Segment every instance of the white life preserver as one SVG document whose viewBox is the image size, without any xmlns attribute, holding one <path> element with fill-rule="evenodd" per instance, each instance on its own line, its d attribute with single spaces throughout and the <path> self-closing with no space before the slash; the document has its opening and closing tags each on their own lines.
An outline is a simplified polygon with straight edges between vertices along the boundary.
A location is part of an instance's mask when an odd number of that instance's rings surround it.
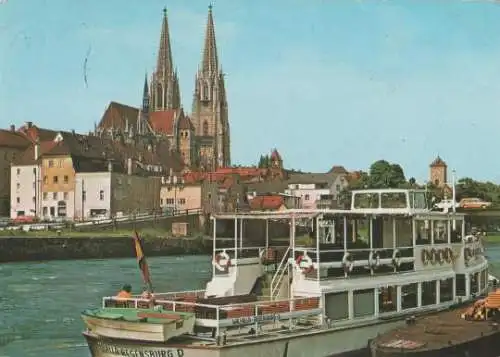
<svg viewBox="0 0 500 357">
<path fill-rule="evenodd" d="M 380 266 L 380 255 L 379 253 L 375 251 L 371 251 L 369 257 L 368 264 L 369 262 L 369 267 L 372 269 Z"/>
<path fill-rule="evenodd" d="M 471 243 L 475 241 L 476 240 L 476 236 L 472 235 L 466 235 L 463 239 L 463 241 L 467 243 Z"/>
<path fill-rule="evenodd" d="M 346 252 L 343 257 L 342 262 L 343 267 L 345 272 L 352 272 L 353 268 L 354 268 L 354 264 L 352 256 L 349 252 Z"/>
<path fill-rule="evenodd" d="M 213 265 L 220 271 L 223 272 L 228 272 L 228 270 L 231 265 L 231 260 L 229 256 L 225 250 L 218 254 L 214 257 Z"/>
<path fill-rule="evenodd" d="M 298 269 L 299 270 L 303 273 L 306 274 L 312 271 L 314 268 L 313 262 L 311 258 L 306 254 L 302 255 L 300 255 L 296 260 L 296 265 Z"/>
<path fill-rule="evenodd" d="M 399 267 L 401 263 L 401 254 L 399 250 L 397 249 L 395 249 L 392 256 L 392 262 L 395 267 Z"/>
</svg>

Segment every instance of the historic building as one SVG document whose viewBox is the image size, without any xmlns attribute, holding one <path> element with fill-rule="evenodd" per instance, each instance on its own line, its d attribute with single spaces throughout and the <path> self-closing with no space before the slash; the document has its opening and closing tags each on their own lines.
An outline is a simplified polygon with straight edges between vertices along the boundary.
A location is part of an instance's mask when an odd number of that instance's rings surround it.
<svg viewBox="0 0 500 357">
<path fill-rule="evenodd" d="M 430 170 L 430 182 L 437 187 L 442 188 L 447 184 L 447 164 L 442 160 L 440 156 L 437 156 L 429 166 Z"/>
<path fill-rule="evenodd" d="M 228 117 L 228 110 L 223 71 L 218 59 L 214 23 L 211 5 L 208 11 L 208 17 L 201 63 L 196 74 L 191 116 L 184 112 L 181 101 L 178 73 L 174 65 L 169 29 L 167 12 L 164 8 L 158 55 L 156 67 L 149 83 L 146 74 L 141 109 L 114 102 L 110 103 L 96 129 L 97 134 L 124 138 L 130 141 L 144 141 L 150 144 L 160 141 L 167 142 L 171 151 L 177 153 L 188 168 L 210 171 L 230 165 L 230 131 Z"/>
</svg>

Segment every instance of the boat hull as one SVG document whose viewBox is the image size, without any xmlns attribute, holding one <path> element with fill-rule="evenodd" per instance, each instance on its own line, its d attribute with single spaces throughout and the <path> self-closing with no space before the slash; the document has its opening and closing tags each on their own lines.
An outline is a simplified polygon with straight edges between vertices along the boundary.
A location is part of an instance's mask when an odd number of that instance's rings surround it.
<svg viewBox="0 0 500 357">
<path fill-rule="evenodd" d="M 88 332 L 84 333 L 90 349 L 92 357 L 222 357 L 240 357 L 244 356 L 261 357 L 362 357 L 369 356 L 369 346 L 368 341 L 374 338 L 379 334 L 404 325 L 404 320 L 388 320 L 349 328 L 337 329 L 333 328 L 329 329 L 312 331 L 291 333 L 286 336 L 249 339 L 242 338 L 241 342 L 220 346 L 205 344 L 199 342 L 179 343 L 157 343 L 115 339 L 101 337 Z"/>
</svg>

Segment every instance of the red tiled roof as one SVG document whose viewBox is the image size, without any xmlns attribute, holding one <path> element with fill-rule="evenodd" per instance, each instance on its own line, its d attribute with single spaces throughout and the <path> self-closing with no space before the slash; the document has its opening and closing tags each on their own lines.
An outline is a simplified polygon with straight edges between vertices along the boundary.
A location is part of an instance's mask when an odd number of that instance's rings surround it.
<svg viewBox="0 0 500 357">
<path fill-rule="evenodd" d="M 274 195 L 267 195 L 263 196 L 257 196 L 250 201 L 250 208 L 253 210 L 276 210 L 284 205 L 284 199 L 282 196 Z"/>
<path fill-rule="evenodd" d="M 99 129 L 108 129 L 113 128 L 118 129 L 125 130 L 128 121 L 128 126 L 136 126 L 137 120 L 139 113 L 139 109 L 137 108 L 126 105 L 112 101 L 108 106 L 98 126 Z"/>
<path fill-rule="evenodd" d="M 329 171 L 329 173 L 342 174 L 348 174 L 349 172 L 342 166 L 333 166 Z"/>
<path fill-rule="evenodd" d="M 21 149 L 25 149 L 30 145 L 30 141 L 23 135 L 17 132 L 5 130 L 0 129 L 0 147 L 5 147 Z"/>
<path fill-rule="evenodd" d="M 31 144 L 13 164 L 14 165 L 20 165 L 18 166 L 27 165 L 36 165 L 35 154 L 35 144 Z M 57 143 L 51 140 L 47 141 L 39 142 L 39 157 L 48 152 L 54 147 Z"/>
<path fill-rule="evenodd" d="M 157 132 L 168 135 L 173 135 L 174 131 L 174 124 L 178 110 L 172 109 L 165 111 L 158 111 L 150 113 L 149 120 L 151 126 L 154 131 Z"/>
<path fill-rule="evenodd" d="M 188 116 L 184 115 L 181 114 L 180 118 L 179 119 L 179 123 L 178 125 L 179 129 L 188 130 L 194 131 L 194 127 L 192 123 L 192 122 Z"/>
</svg>

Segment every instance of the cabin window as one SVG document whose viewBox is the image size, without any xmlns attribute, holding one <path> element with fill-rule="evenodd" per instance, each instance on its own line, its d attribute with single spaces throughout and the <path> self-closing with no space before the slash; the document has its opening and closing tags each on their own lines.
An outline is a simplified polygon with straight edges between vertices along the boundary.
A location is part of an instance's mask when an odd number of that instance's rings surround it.
<svg viewBox="0 0 500 357">
<path fill-rule="evenodd" d="M 452 301 L 453 299 L 453 279 L 451 278 L 447 278 L 449 279 L 444 279 L 440 281 L 440 302 L 445 302 Z"/>
<path fill-rule="evenodd" d="M 348 292 L 342 292 L 340 293 L 331 293 L 325 295 L 325 308 L 326 316 L 331 320 L 343 320 L 349 318 L 348 297 Z"/>
<path fill-rule="evenodd" d="M 388 192 L 386 193 L 382 193 L 381 196 L 381 208 L 400 209 L 401 209 L 407 208 L 406 196 L 406 192 Z"/>
<path fill-rule="evenodd" d="M 466 283 L 465 274 L 457 274 L 456 277 L 456 296 L 465 296 L 466 294 Z"/>
<path fill-rule="evenodd" d="M 488 283 L 488 270 L 486 269 L 482 271 L 481 276 L 481 289 L 483 290 L 487 287 Z"/>
<path fill-rule="evenodd" d="M 386 287 L 380 288 L 379 293 L 379 313 L 393 312 L 397 310 L 397 290 L 396 286 L 390 286 Z"/>
<path fill-rule="evenodd" d="M 379 194 L 377 193 L 354 193 L 354 208 L 358 209 L 379 208 Z"/>
<path fill-rule="evenodd" d="M 470 290 L 471 294 L 477 294 L 479 291 L 479 272 L 475 272 L 477 273 L 470 274 Z"/>
<path fill-rule="evenodd" d="M 353 305 L 354 317 L 359 317 L 370 316 L 374 315 L 375 311 L 374 304 L 374 299 L 375 289 L 365 289 L 363 290 L 358 290 L 353 292 Z"/>
<path fill-rule="evenodd" d="M 430 224 L 429 220 L 416 220 L 416 244 L 419 245 L 425 245 L 430 244 Z"/>
<path fill-rule="evenodd" d="M 416 308 L 418 305 L 418 284 L 416 283 L 411 283 L 413 284 L 403 285 L 401 289 L 401 304 L 402 310 L 410 309 L 412 308 Z"/>
<path fill-rule="evenodd" d="M 426 306 L 436 304 L 436 281 L 425 281 L 427 282 L 422 282 L 422 295 L 421 293 L 422 301 L 422 306 Z"/>
<path fill-rule="evenodd" d="M 433 221 L 434 241 L 436 244 L 440 244 L 447 243 L 448 239 L 447 230 L 447 221 L 443 221 L 439 220 L 440 221 Z"/>
</svg>

